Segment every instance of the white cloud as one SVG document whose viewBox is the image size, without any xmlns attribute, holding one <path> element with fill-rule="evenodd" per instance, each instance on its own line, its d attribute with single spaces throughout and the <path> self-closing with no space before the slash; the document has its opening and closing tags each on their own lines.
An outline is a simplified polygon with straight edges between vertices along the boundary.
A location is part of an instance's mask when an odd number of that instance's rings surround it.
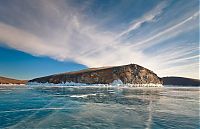
<svg viewBox="0 0 200 129">
<path fill-rule="evenodd" d="M 95 23 L 87 22 L 90 20 L 84 17 L 82 13 L 82 9 L 75 9 L 64 1 L 42 0 L 44 1 L 30 1 L 27 5 L 27 9 L 32 8 L 35 4 L 37 8 L 32 10 L 34 13 L 19 9 L 15 10 L 16 8 L 21 6 L 21 2 L 12 4 L 17 7 L 10 10 L 0 8 L 0 15 L 8 12 L 15 13 L 9 17 L 8 21 L 14 20 L 21 25 L 13 25 L 4 21 L 0 21 L 0 41 L 15 49 L 39 56 L 47 56 L 61 61 L 72 60 L 90 67 L 93 67 L 109 65 L 118 65 L 131 63 L 135 63 L 146 67 L 158 73 L 158 75 L 163 76 L 168 75 L 168 67 L 172 70 L 170 74 L 176 74 L 184 76 L 187 75 L 182 72 L 183 68 L 193 67 L 195 65 L 188 65 L 178 69 L 177 66 L 171 66 L 172 63 L 190 59 L 190 56 L 184 57 L 179 57 L 193 48 L 191 47 L 184 47 L 178 51 L 170 50 L 170 47 L 178 48 L 178 46 L 172 45 L 163 52 L 156 56 L 152 54 L 145 54 L 143 51 L 150 46 L 160 43 L 166 39 L 171 38 L 184 32 L 191 28 L 195 28 L 195 26 L 187 26 L 184 24 L 189 23 L 200 14 L 195 14 L 190 17 L 186 17 L 183 21 L 163 30 L 147 39 L 143 39 L 142 35 L 140 42 L 133 44 L 125 44 L 121 41 L 116 39 L 138 28 L 145 22 L 152 22 L 156 16 L 161 15 L 162 11 L 167 5 L 166 1 L 162 2 L 141 18 L 135 20 L 128 28 L 117 35 L 115 32 L 105 32 L 99 29 L 102 26 L 99 26 Z M 195 71 L 194 67 L 189 75 L 191 77 L 198 78 L 197 74 L 193 75 L 191 73 Z M 196 54 L 191 56 L 196 57 Z M 171 57 L 179 59 L 172 59 Z"/>
<path fill-rule="evenodd" d="M 197 12 L 195 13 L 191 16 L 185 19 L 179 23 L 174 25 L 169 28 L 166 29 L 147 39 L 143 40 L 140 42 L 134 43 L 133 45 L 134 47 L 138 46 L 137 47 L 141 46 L 143 47 L 149 45 L 147 46 L 151 45 L 151 46 L 157 43 L 160 43 L 162 41 L 176 36 L 179 35 L 179 34 L 191 29 L 191 28 L 195 28 L 199 26 L 197 24 L 195 25 L 191 25 L 193 20 L 198 19 L 199 13 L 200 12 Z M 187 23 L 190 22 L 190 26 L 188 26 L 182 27 L 182 26 Z"/>
<path fill-rule="evenodd" d="M 162 13 L 164 8 L 166 8 L 167 4 L 168 6 L 167 1 L 163 1 L 160 3 L 154 8 L 140 18 L 132 21 L 132 22 L 127 29 L 123 31 L 118 35 L 117 34 L 117 38 L 118 38 L 127 34 L 132 31 L 137 29 L 144 23 L 149 22 L 153 22 L 155 20 L 156 16 L 158 16 Z"/>
</svg>

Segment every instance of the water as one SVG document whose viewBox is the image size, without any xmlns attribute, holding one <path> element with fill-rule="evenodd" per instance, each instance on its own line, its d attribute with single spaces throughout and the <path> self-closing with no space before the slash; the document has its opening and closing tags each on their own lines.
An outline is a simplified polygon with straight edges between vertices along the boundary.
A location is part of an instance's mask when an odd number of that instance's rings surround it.
<svg viewBox="0 0 200 129">
<path fill-rule="evenodd" d="M 199 128 L 199 88 L 131 88 L 109 87 L 104 87 L 100 88 L 96 87 L 91 88 L 85 87 L 7 87 L 0 87 L 0 128 L 22 129 L 25 128 L 55 128 L 86 129 L 129 129 L 133 128 L 142 129 L 195 129 Z"/>
</svg>

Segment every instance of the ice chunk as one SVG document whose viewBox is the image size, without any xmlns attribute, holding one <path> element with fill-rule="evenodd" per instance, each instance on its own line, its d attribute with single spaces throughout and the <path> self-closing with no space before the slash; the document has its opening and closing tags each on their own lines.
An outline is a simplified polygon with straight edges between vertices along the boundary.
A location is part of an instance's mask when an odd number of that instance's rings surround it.
<svg viewBox="0 0 200 129">
<path fill-rule="evenodd" d="M 122 85 L 124 83 L 119 79 L 115 80 L 110 84 L 113 85 Z"/>
</svg>

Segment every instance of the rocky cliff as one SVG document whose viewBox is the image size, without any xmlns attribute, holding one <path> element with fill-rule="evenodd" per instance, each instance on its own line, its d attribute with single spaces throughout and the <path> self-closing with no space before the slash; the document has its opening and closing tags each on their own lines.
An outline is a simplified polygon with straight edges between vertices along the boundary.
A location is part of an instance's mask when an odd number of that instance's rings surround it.
<svg viewBox="0 0 200 129">
<path fill-rule="evenodd" d="M 134 64 L 129 64 L 131 65 L 127 65 L 110 67 L 92 68 L 74 72 L 70 72 L 42 77 L 31 80 L 28 82 L 47 83 L 52 83 L 56 84 L 63 83 L 72 82 L 77 83 L 96 84 L 110 84 L 116 82 L 116 80 L 117 80 L 124 84 L 162 84 L 162 80 L 153 72 L 141 66 Z"/>
</svg>

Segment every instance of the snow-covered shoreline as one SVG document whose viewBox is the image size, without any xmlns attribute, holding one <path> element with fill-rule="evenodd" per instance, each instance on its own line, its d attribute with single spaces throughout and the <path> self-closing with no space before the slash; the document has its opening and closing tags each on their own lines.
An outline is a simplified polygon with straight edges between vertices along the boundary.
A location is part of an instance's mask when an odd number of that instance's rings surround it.
<svg viewBox="0 0 200 129">
<path fill-rule="evenodd" d="M 62 87 L 66 86 L 71 87 L 77 86 L 78 87 L 116 87 L 114 86 L 123 87 L 163 87 L 163 85 L 161 84 L 155 84 L 151 83 L 147 84 L 126 84 L 120 83 L 104 84 L 91 84 L 79 83 L 69 82 L 56 84 L 50 83 L 40 83 L 34 82 L 30 82 L 26 84 L 28 85 L 26 86 L 38 86 L 53 87 Z"/>
<path fill-rule="evenodd" d="M 7 84 L 0 84 L 0 86 L 26 86 L 26 84 L 14 84 L 11 83 Z"/>
</svg>

